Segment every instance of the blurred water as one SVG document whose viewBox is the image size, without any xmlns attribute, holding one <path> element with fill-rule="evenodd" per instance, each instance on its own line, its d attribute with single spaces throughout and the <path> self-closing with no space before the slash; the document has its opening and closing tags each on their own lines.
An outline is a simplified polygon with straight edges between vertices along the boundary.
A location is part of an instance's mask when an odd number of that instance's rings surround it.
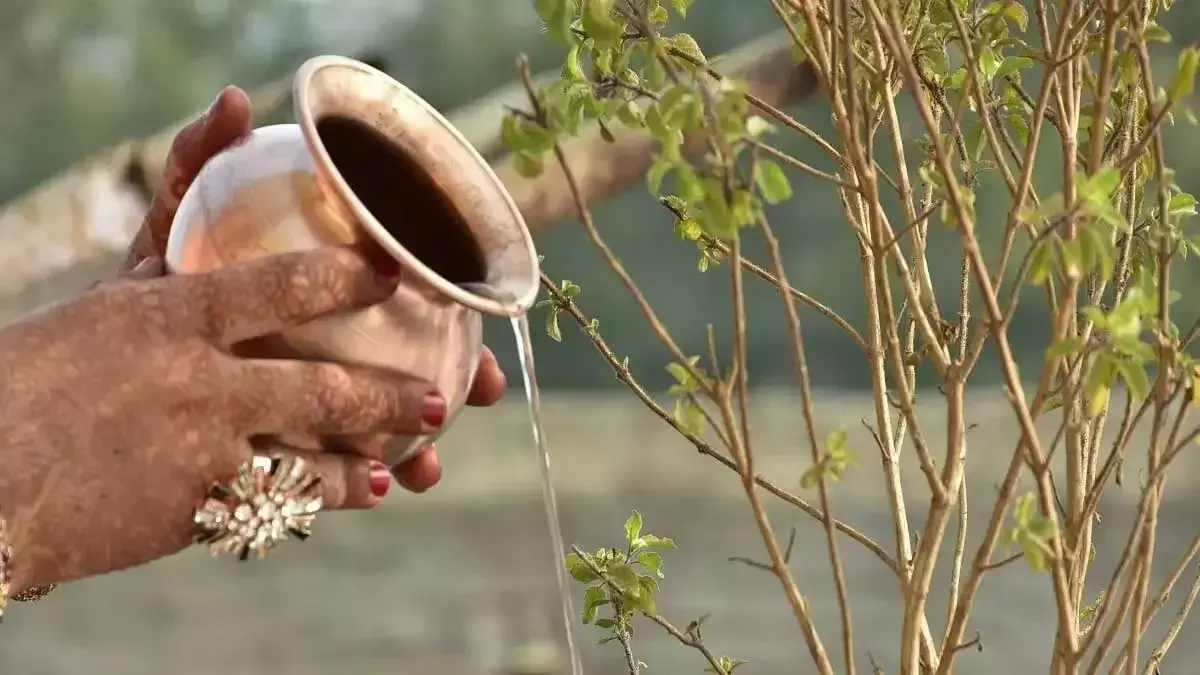
<svg viewBox="0 0 1200 675">
<path fill-rule="evenodd" d="M 64 587 L 37 606 L 17 606 L 0 631 L 0 662 L 4 675 L 143 675 L 377 673 L 480 675 L 505 672 L 522 647 L 561 639 L 553 570 L 550 566 L 535 460 L 529 452 L 524 402 L 516 396 L 506 406 L 467 414 L 442 445 L 447 466 L 445 484 L 423 496 L 396 495 L 373 514 L 324 514 L 311 541 L 286 547 L 268 561 L 240 565 L 192 551 L 148 568 Z M 766 573 L 726 560 L 731 556 L 766 557 L 734 475 L 698 455 L 637 406 L 618 400 L 553 395 L 546 399 L 548 435 L 554 439 L 556 476 L 567 539 L 589 549 L 618 543 L 630 508 L 642 510 L 648 531 L 674 537 L 681 550 L 668 552 L 660 611 L 680 626 L 709 611 L 705 637 L 713 651 L 751 661 L 738 673 L 810 673 L 811 666 L 777 582 Z M 987 576 L 968 636 L 980 631 L 985 651 L 962 654 L 957 672 L 989 675 L 1029 670 L 1045 673 L 1053 626 L 1053 598 L 1048 577 L 1015 563 Z M 868 653 L 895 674 L 901 600 L 896 579 L 874 556 L 844 537 L 840 540 L 851 591 L 860 669 L 868 673 Z M 861 461 L 853 476 L 833 491 L 836 513 L 892 549 L 877 464 L 856 424 L 869 405 L 862 398 L 827 396 L 819 415 L 825 427 L 848 426 Z M 768 496 L 774 525 L 783 538 L 795 522 L 799 538 L 792 564 L 831 654 L 839 653 L 838 612 L 819 523 Z M 978 399 L 971 404 L 977 460 L 969 473 L 975 530 L 981 529 L 1014 436 L 1002 406 Z M 791 401 L 761 400 L 755 431 L 763 472 L 794 489 L 807 462 Z M 1197 459 L 1189 452 L 1172 487 L 1175 497 L 1163 508 L 1153 591 L 1200 526 L 1190 495 L 1195 492 Z M 651 624 L 640 625 L 633 647 L 654 673 L 700 673 L 706 665 Z M 1129 525 L 1135 490 L 1127 486 L 1105 502 L 1097 543 L 1096 583 L 1106 579 Z M 623 673 L 619 647 L 593 644 L 603 635 L 591 627 L 582 631 L 588 673 Z M 1178 639 L 1162 672 L 1184 672 L 1200 656 L 1194 623 Z M 940 565 L 929 617 L 936 637 L 944 628 L 945 558 Z M 1194 567 L 1183 578 L 1147 642 L 1154 645 L 1195 574 Z M 922 517 L 915 467 L 905 466 L 913 523 Z M 930 417 L 930 443 L 939 444 L 939 419 Z"/>
</svg>

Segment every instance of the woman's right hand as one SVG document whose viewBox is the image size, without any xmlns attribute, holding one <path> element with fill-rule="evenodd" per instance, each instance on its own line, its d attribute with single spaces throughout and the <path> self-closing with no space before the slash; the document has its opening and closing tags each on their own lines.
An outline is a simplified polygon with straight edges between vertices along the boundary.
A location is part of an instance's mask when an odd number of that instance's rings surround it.
<svg viewBox="0 0 1200 675">
<path fill-rule="evenodd" d="M 253 456 L 249 439 L 260 434 L 427 434 L 445 419 L 445 402 L 429 383 L 387 371 L 307 361 L 241 359 L 230 355 L 229 346 L 328 314 L 365 307 L 389 297 L 396 282 L 379 276 L 356 254 L 341 247 L 265 258 L 209 273 L 111 281 L 81 296 L 48 308 L 0 331 L 0 513 L 8 522 L 14 592 L 131 567 L 174 553 L 192 543 L 193 515 L 212 483 L 229 480 Z M 319 453 L 306 457 L 323 479 L 325 508 L 365 508 L 377 504 L 390 483 L 389 470 L 374 457 Z"/>
</svg>

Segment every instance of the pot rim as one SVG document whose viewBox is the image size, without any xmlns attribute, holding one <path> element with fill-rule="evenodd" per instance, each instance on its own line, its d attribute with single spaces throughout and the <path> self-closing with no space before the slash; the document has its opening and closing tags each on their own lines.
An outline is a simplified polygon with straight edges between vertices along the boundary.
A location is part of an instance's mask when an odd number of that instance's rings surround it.
<svg viewBox="0 0 1200 675">
<path fill-rule="evenodd" d="M 512 318 L 525 314 L 532 308 L 540 289 L 539 261 L 532 236 L 515 201 L 493 169 L 461 132 L 435 108 L 409 88 L 387 74 L 367 64 L 343 56 L 322 55 L 311 58 L 301 65 L 293 79 L 292 88 L 295 118 L 318 168 L 333 184 L 337 192 L 368 234 L 403 266 L 441 293 L 458 303 L 485 314 Z M 317 133 L 311 84 L 320 72 L 330 68 L 349 68 L 383 82 L 392 95 L 379 103 L 386 107 L 402 102 L 451 139 L 491 184 L 483 188 L 484 198 L 505 215 L 499 219 L 518 236 L 528 262 L 516 281 L 522 292 L 508 299 L 479 295 L 447 280 L 414 255 L 383 227 L 353 192 L 333 162 Z M 494 267 L 495 251 L 487 250 L 472 230 L 490 272 Z M 367 119 L 359 119 L 386 135 L 387 131 Z M 455 194 L 446 194 L 451 201 L 455 201 Z"/>
</svg>

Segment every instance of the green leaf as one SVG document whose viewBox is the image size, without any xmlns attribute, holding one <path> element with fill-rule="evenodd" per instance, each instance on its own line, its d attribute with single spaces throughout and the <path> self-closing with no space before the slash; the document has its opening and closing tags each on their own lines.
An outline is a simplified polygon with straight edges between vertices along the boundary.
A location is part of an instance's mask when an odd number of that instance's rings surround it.
<svg viewBox="0 0 1200 675">
<path fill-rule="evenodd" d="M 1141 401 L 1146 399 L 1150 392 L 1150 382 L 1144 367 L 1125 359 L 1119 359 L 1114 362 L 1117 369 L 1129 390 L 1130 394 L 1135 401 Z"/>
<path fill-rule="evenodd" d="M 1022 33 L 1027 30 L 1029 18 L 1027 10 L 1022 3 L 1014 0 L 1002 0 L 999 2 L 993 3 L 991 7 L 997 7 L 999 14 L 1005 17 L 1014 23 Z"/>
<path fill-rule="evenodd" d="M 662 157 L 656 157 L 653 161 L 650 168 L 647 173 L 647 180 L 648 188 L 651 193 L 656 195 L 661 193 L 662 184 L 666 177 L 675 167 L 675 163 L 668 160 Z"/>
<path fill-rule="evenodd" d="M 1179 101 L 1190 96 L 1193 91 L 1198 68 L 1200 70 L 1200 48 L 1192 46 L 1184 49 L 1179 53 L 1177 70 L 1168 89 L 1170 100 Z"/>
<path fill-rule="evenodd" d="M 775 127 L 769 122 L 762 117 L 757 115 L 751 115 L 746 120 L 745 127 L 747 135 L 753 138 L 759 138 L 762 136 L 775 131 Z"/>
<path fill-rule="evenodd" d="M 1080 192 L 1080 197 L 1090 202 L 1095 201 L 1107 201 L 1115 192 L 1120 185 L 1121 177 L 1120 171 L 1109 165 L 1107 165 L 1094 174 L 1090 176 L 1081 173 L 1076 175 L 1076 183 Z"/>
<path fill-rule="evenodd" d="M 1031 254 L 1029 269 L 1029 282 L 1034 285 L 1044 285 L 1052 275 L 1055 259 L 1055 249 L 1050 240 L 1036 243 L 1036 247 Z"/>
<path fill-rule="evenodd" d="M 556 308 L 550 310 L 546 316 L 546 324 L 545 326 L 548 337 L 557 342 L 562 342 L 562 336 L 559 321 L 559 310 Z"/>
<path fill-rule="evenodd" d="M 662 104 L 661 99 L 659 103 L 647 109 L 645 115 L 645 122 L 648 129 L 655 139 L 665 143 L 665 139 L 672 134 L 672 130 L 668 125 L 663 113 Z"/>
<path fill-rule="evenodd" d="M 1047 356 L 1052 357 L 1059 357 L 1076 354 L 1082 350 L 1084 346 L 1083 340 L 1077 338 L 1066 338 L 1055 343 L 1047 349 Z"/>
<path fill-rule="evenodd" d="M 996 79 L 1010 75 L 1018 75 L 1020 70 L 1033 67 L 1036 63 L 1031 59 L 1026 57 L 1016 56 L 1004 58 L 996 72 Z"/>
<path fill-rule="evenodd" d="M 990 47 L 984 46 L 979 53 L 979 66 L 980 72 L 984 77 L 985 81 L 990 81 L 995 78 L 999 70 L 1000 64 L 1000 59 Z"/>
<path fill-rule="evenodd" d="M 572 553 L 565 556 L 564 563 L 571 576 L 577 581 L 584 583 L 588 583 L 601 579 L 584 561 L 577 553 Z"/>
<path fill-rule="evenodd" d="M 582 621 L 585 624 L 591 623 L 596 617 L 599 608 L 609 602 L 606 596 L 607 595 L 603 585 L 599 584 L 587 588 L 583 602 Z"/>
<path fill-rule="evenodd" d="M 684 432 L 692 436 L 700 436 L 705 430 L 706 419 L 698 404 L 689 396 L 681 396 L 676 401 L 673 413 L 674 418 Z"/>
<path fill-rule="evenodd" d="M 1171 197 L 1168 206 L 1168 214 L 1172 216 L 1189 216 L 1196 215 L 1197 211 L 1197 200 L 1193 195 L 1186 193 L 1177 193 Z"/>
<path fill-rule="evenodd" d="M 760 160 L 756 166 L 755 182 L 761 195 L 766 202 L 773 205 L 786 201 L 792 197 L 793 191 L 785 172 L 778 164 L 769 160 Z"/>
<path fill-rule="evenodd" d="M 645 126 L 644 114 L 642 109 L 635 101 L 626 101 L 617 111 L 617 117 L 624 125 L 632 129 L 639 129 Z"/>
<path fill-rule="evenodd" d="M 640 536 L 643 523 L 641 514 L 635 509 L 625 523 L 626 542 L 632 542 Z"/>
<path fill-rule="evenodd" d="M 964 140 L 969 158 L 977 163 L 982 156 L 985 145 L 984 125 L 981 120 L 976 120 L 968 124 L 967 128 L 964 134 Z"/>
<path fill-rule="evenodd" d="M 563 76 L 569 80 L 578 81 L 587 81 L 587 78 L 582 68 L 580 57 L 580 44 L 578 43 L 572 45 L 565 62 Z"/>
<path fill-rule="evenodd" d="M 613 16 L 613 8 L 614 0 L 588 0 L 584 4 L 584 11 L 581 17 L 582 28 L 594 42 L 599 52 L 604 52 L 616 44 L 622 36 L 624 29 L 623 25 Z"/>
<path fill-rule="evenodd" d="M 554 41 L 560 44 L 568 44 L 571 40 L 572 34 L 570 29 L 573 13 L 570 0 L 536 0 L 536 9 L 545 26 L 547 32 Z"/>
<path fill-rule="evenodd" d="M 694 1 L 695 0 L 671 0 L 671 4 L 674 9 L 679 15 L 681 17 L 686 17 L 688 10 Z"/>
<path fill-rule="evenodd" d="M 513 155 L 512 163 L 514 168 L 518 174 L 526 178 L 534 178 L 540 175 L 544 169 L 544 161 L 542 157 L 531 152 L 522 150 Z"/>
<path fill-rule="evenodd" d="M 696 41 L 691 35 L 685 33 L 681 33 L 672 36 L 667 40 L 669 45 L 676 51 L 688 57 L 692 60 L 700 64 L 706 64 L 707 60 L 703 52 Z"/>
<path fill-rule="evenodd" d="M 639 587 L 637 590 L 629 592 L 626 596 L 626 602 L 630 604 L 631 608 L 646 613 L 644 614 L 653 615 L 657 614 L 656 600 L 653 593 Z"/>
<path fill-rule="evenodd" d="M 661 537 L 651 534 L 647 534 L 641 537 L 645 548 L 656 548 L 654 547 L 673 549 L 677 548 L 676 544 L 671 538 Z"/>
<path fill-rule="evenodd" d="M 1093 363 L 1091 370 L 1087 373 L 1084 383 L 1084 390 L 1088 406 L 1088 414 L 1092 417 L 1098 416 L 1107 404 L 1111 393 L 1112 383 L 1115 373 L 1112 356 L 1102 356 Z"/>
<path fill-rule="evenodd" d="M 635 594 L 640 591 L 639 576 L 632 568 L 625 564 L 612 564 L 607 571 L 609 578 L 613 583 L 624 595 Z"/>
<path fill-rule="evenodd" d="M 662 558 L 660 553 L 652 551 L 641 551 L 637 556 L 637 561 L 649 571 L 657 575 L 661 578 L 663 576 L 661 572 Z"/>
<path fill-rule="evenodd" d="M 1030 128 L 1028 122 L 1024 116 L 1020 114 L 1012 114 L 1007 118 L 1016 133 L 1022 144 L 1028 144 L 1030 136 Z"/>
<path fill-rule="evenodd" d="M 1148 21 L 1143 32 L 1143 38 L 1148 42 L 1154 42 L 1167 43 L 1171 42 L 1172 37 L 1169 31 L 1153 21 Z"/>
</svg>

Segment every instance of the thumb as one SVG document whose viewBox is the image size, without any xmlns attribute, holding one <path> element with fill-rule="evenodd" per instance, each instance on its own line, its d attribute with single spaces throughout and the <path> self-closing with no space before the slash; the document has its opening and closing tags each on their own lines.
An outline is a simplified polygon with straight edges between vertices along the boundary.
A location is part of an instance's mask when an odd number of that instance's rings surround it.
<svg viewBox="0 0 1200 675">
<path fill-rule="evenodd" d="M 236 87 L 231 86 L 224 88 L 204 114 L 181 130 L 174 140 L 168 156 L 159 188 L 152 202 L 142 227 L 131 247 L 126 266 L 145 257 L 162 255 L 176 210 L 187 189 L 208 160 L 249 134 L 251 129 L 252 115 L 248 94 Z"/>
</svg>

